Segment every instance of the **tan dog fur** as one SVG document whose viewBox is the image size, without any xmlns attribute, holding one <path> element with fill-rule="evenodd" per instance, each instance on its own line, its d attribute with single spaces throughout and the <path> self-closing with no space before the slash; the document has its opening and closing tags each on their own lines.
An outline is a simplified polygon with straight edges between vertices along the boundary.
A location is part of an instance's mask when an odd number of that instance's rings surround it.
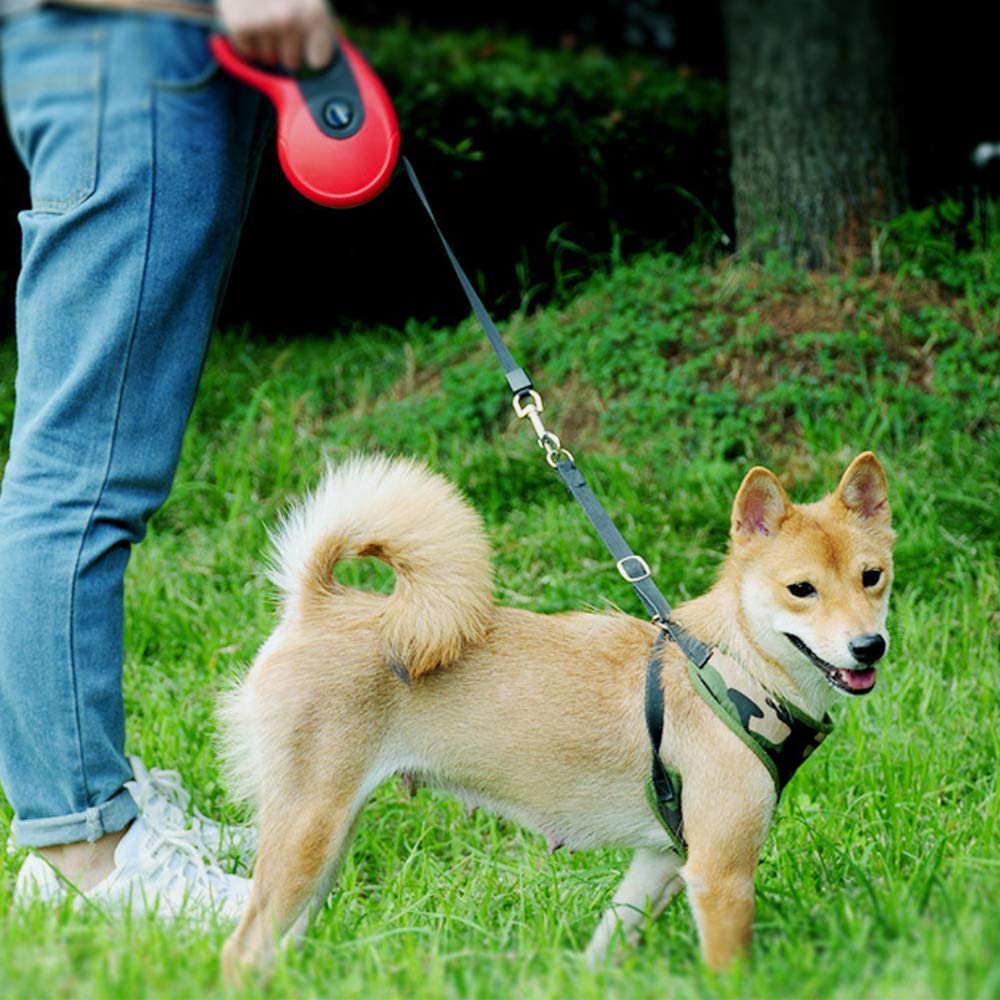
<svg viewBox="0 0 1000 1000">
<path fill-rule="evenodd" d="M 751 933 L 754 875 L 777 797 L 771 777 L 752 751 L 722 723 L 689 684 L 683 656 L 669 644 L 662 657 L 665 723 L 660 757 L 683 775 L 683 813 L 689 852 L 684 865 L 644 798 L 651 754 L 643 716 L 646 663 L 658 631 L 653 625 L 618 613 L 542 615 L 493 605 L 489 550 L 479 518 L 451 485 L 414 462 L 360 457 L 330 472 L 319 489 L 286 519 L 276 538 L 273 576 L 284 595 L 280 622 L 222 711 L 227 754 L 238 788 L 255 806 L 261 838 L 250 903 L 222 956 L 228 977 L 271 961 L 277 940 L 298 934 L 329 892 L 368 794 L 389 775 L 405 773 L 502 813 L 574 849 L 611 846 L 635 849 L 634 860 L 587 948 L 590 962 L 600 961 L 619 926 L 628 940 L 635 938 L 648 908 L 655 916 L 685 883 L 695 915 L 704 959 L 713 968 L 723 967 L 747 947 Z M 875 676 L 850 653 L 852 639 L 885 635 L 893 541 L 884 471 L 874 455 L 865 452 L 849 466 L 835 492 L 813 505 L 793 506 L 774 475 L 761 467 L 749 471 L 734 501 L 730 552 L 711 591 L 677 609 L 676 618 L 703 641 L 720 647 L 767 688 L 820 719 L 837 692 L 821 671 L 783 634 L 792 631 L 841 675 Z M 397 576 L 389 596 L 350 589 L 337 582 L 332 569 L 339 560 L 368 554 L 386 560 Z M 787 588 L 806 580 L 816 594 L 797 598 Z"/>
</svg>

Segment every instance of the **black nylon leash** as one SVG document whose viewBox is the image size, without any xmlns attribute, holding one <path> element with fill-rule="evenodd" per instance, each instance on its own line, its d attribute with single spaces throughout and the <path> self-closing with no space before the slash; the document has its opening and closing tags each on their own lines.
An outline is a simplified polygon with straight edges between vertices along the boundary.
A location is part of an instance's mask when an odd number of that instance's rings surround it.
<svg viewBox="0 0 1000 1000">
<path fill-rule="evenodd" d="M 430 219 L 462 288 L 502 367 L 513 395 L 513 407 L 518 417 L 529 419 L 546 454 L 547 461 L 582 508 L 614 560 L 619 573 L 634 589 L 656 625 L 665 631 L 695 666 L 701 668 L 711 656 L 711 649 L 690 634 L 671 618 L 671 608 L 653 580 L 647 562 L 632 550 L 580 472 L 572 456 L 561 444 L 557 436 L 545 428 L 540 418 L 544 406 L 527 373 L 518 365 L 451 248 L 435 216 L 411 163 L 404 155 L 402 163 L 419 201 Z"/>
<path fill-rule="evenodd" d="M 453 252 L 439 225 L 412 166 L 404 155 L 401 159 L 408 177 L 421 204 L 427 213 L 462 287 L 474 313 L 482 326 L 503 369 L 510 388 L 515 397 L 522 395 L 532 389 L 532 383 L 526 372 L 518 366 L 486 309 Z"/>
<path fill-rule="evenodd" d="M 670 606 L 654 582 L 647 562 L 632 550 L 580 472 L 570 452 L 563 448 L 558 437 L 544 426 L 540 416 L 544 406 L 527 373 L 517 364 L 447 241 L 409 160 L 403 155 L 403 166 L 420 203 L 429 217 L 462 288 L 502 367 L 513 395 L 513 407 L 518 418 L 528 419 L 546 453 L 546 459 L 583 510 L 614 560 L 619 573 L 630 584 L 660 630 L 647 661 L 645 692 L 645 719 L 651 746 L 651 771 L 647 781 L 647 799 L 681 857 L 687 855 L 681 808 L 681 775 L 665 766 L 659 752 L 663 733 L 664 707 L 661 679 L 661 653 L 667 638 L 672 639 L 694 667 L 701 671 L 713 651 L 672 619 Z"/>
</svg>

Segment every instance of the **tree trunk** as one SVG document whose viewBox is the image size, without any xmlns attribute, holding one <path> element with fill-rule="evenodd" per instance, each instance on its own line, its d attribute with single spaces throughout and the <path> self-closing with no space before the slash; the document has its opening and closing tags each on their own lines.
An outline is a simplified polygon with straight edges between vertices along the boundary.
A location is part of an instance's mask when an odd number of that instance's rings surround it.
<svg viewBox="0 0 1000 1000">
<path fill-rule="evenodd" d="M 795 263 L 828 270 L 870 253 L 874 227 L 903 209 L 905 180 L 896 117 L 892 51 L 893 33 L 885 2 L 878 0 L 724 0 L 729 72 L 732 172 L 738 245 L 756 258 L 775 247 L 790 254 Z"/>
</svg>

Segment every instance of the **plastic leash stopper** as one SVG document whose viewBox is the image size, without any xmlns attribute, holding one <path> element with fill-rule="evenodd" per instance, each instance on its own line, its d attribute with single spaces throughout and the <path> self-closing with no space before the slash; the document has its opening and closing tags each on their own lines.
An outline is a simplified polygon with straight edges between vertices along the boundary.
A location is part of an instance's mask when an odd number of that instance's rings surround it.
<svg viewBox="0 0 1000 1000">
<path fill-rule="evenodd" d="M 399 155 L 400 137 L 394 109 L 383 84 L 358 51 L 344 37 L 338 37 L 336 54 L 327 69 L 295 77 L 279 69 L 264 68 L 241 58 L 226 37 L 216 34 L 210 37 L 210 49 L 222 68 L 241 81 L 261 91 L 274 105 L 277 113 L 277 145 L 280 164 L 292 185 L 305 197 L 326 207 L 349 208 L 372 200 L 388 185 Z"/>
</svg>

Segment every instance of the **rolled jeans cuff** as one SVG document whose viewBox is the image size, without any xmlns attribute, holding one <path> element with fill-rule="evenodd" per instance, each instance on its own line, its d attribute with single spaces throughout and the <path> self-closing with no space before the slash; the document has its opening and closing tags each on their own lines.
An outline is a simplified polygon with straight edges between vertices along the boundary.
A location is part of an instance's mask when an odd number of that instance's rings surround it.
<svg viewBox="0 0 1000 1000">
<path fill-rule="evenodd" d="M 11 830 L 18 847 L 35 848 L 88 841 L 93 842 L 104 836 L 121 830 L 138 815 L 138 807 L 128 790 L 123 788 L 112 799 L 77 814 L 34 820 L 13 820 Z"/>
</svg>

